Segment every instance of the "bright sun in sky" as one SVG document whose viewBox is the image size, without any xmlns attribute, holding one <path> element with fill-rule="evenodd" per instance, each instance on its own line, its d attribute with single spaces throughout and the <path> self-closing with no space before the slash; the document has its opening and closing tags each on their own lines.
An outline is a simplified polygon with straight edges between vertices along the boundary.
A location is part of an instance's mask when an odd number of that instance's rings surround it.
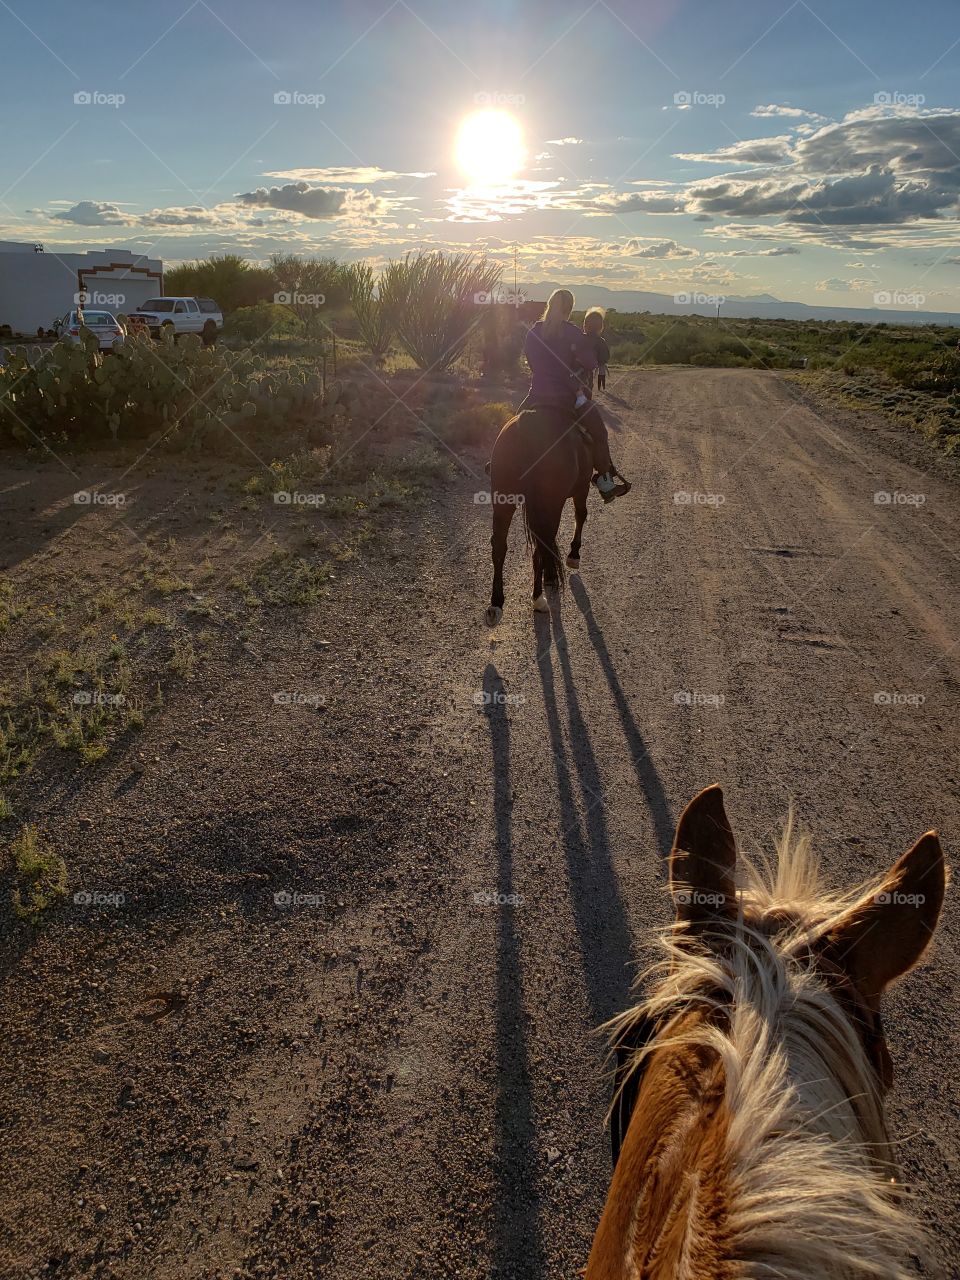
<svg viewBox="0 0 960 1280">
<path fill-rule="evenodd" d="M 517 121 L 506 110 L 480 110 L 466 118 L 460 127 L 456 148 L 457 162 L 470 181 L 480 186 L 508 181 L 522 166 L 526 157 L 522 131 Z"/>
</svg>

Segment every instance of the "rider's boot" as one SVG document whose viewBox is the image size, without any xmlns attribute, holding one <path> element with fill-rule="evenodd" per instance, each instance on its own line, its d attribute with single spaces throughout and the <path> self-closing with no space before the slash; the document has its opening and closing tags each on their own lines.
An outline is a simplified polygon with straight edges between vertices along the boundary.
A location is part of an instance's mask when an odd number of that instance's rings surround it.
<svg viewBox="0 0 960 1280">
<path fill-rule="evenodd" d="M 602 474 L 596 474 L 593 478 L 593 482 L 596 486 L 605 504 L 609 504 L 618 497 L 623 496 L 631 490 L 632 485 L 621 477 L 617 471 L 611 470 Z"/>
</svg>

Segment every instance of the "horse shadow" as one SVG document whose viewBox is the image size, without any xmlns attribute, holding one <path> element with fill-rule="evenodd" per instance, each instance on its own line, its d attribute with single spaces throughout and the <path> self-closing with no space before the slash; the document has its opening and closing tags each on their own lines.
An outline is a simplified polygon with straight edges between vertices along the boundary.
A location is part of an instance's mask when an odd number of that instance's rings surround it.
<svg viewBox="0 0 960 1280">
<path fill-rule="evenodd" d="M 511 756 L 510 725 L 503 696 L 506 690 L 498 670 L 491 662 L 484 671 L 483 688 L 487 696 L 486 713 L 489 726 L 493 770 L 498 928 L 497 947 L 497 1047 L 498 1071 L 496 1172 L 498 1189 L 491 1275 L 509 1280 L 543 1275 L 545 1267 L 540 1222 L 536 1137 L 526 1023 L 522 1005 L 522 979 L 513 882 L 513 850 L 511 808 Z"/>
<path fill-rule="evenodd" d="M 628 746 L 632 764 L 649 809 L 664 872 L 672 845 L 675 826 L 662 782 L 649 754 L 649 748 L 630 708 L 600 627 L 594 615 L 589 595 L 581 579 L 575 575 L 570 581 L 571 593 L 585 620 L 589 637 L 608 683 Z"/>
<path fill-rule="evenodd" d="M 617 434 L 622 433 L 623 423 L 623 419 L 605 404 L 599 406 L 605 425 Z"/>
<path fill-rule="evenodd" d="M 602 393 L 605 399 L 602 403 L 606 403 L 606 401 L 611 401 L 621 407 L 626 408 L 630 407 L 629 402 L 609 389 L 605 389 Z"/>
<path fill-rule="evenodd" d="M 539 645 L 537 665 L 541 683 L 560 808 L 560 839 L 566 864 L 588 1002 L 594 1026 L 602 1024 L 625 1007 L 631 991 L 626 969 L 632 958 L 632 944 L 628 916 L 613 863 L 602 779 L 576 688 L 558 601 L 555 597 L 549 615 L 539 615 L 535 621 Z M 572 759 L 567 758 L 552 657 L 555 655 L 564 696 Z"/>
</svg>

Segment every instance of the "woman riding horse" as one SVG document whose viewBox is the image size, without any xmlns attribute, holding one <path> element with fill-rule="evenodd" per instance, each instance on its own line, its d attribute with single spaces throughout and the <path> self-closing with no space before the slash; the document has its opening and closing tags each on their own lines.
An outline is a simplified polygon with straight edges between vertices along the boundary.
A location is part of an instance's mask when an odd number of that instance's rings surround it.
<svg viewBox="0 0 960 1280">
<path fill-rule="evenodd" d="M 574 308 L 574 295 L 568 289 L 557 289 L 551 294 L 542 318 L 531 327 L 524 342 L 524 353 L 532 373 L 530 389 L 518 411 L 540 407 L 565 410 L 585 432 L 589 442 L 595 474 L 593 481 L 606 504 L 629 492 L 631 486 L 614 466 L 610 455 L 607 431 L 599 410 L 592 402 L 592 374 L 598 363 L 591 338 L 569 320 Z"/>
</svg>

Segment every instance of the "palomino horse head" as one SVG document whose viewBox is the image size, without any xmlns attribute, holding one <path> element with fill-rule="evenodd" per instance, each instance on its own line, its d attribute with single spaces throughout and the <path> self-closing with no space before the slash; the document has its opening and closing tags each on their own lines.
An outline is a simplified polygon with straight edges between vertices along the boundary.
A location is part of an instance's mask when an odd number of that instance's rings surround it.
<svg viewBox="0 0 960 1280">
<path fill-rule="evenodd" d="M 916 1246 L 916 1230 L 897 1193 L 896 1170 L 883 1113 L 883 1097 L 892 1082 L 892 1067 L 880 1019 L 880 998 L 887 985 L 919 961 L 936 929 L 947 876 L 938 836 L 929 831 L 873 886 L 841 894 L 825 888 L 807 838 L 798 838 L 789 822 L 773 865 L 757 866 L 739 858 L 719 787 L 710 787 L 689 803 L 678 825 L 669 868 L 677 921 L 661 936 L 665 954 L 645 1002 L 613 1022 L 614 1039 L 621 1053 L 620 1095 L 631 1099 L 610 1192 L 589 1258 L 586 1280 L 739 1280 L 766 1277 L 808 1280 L 858 1276 L 906 1280 L 905 1255 Z"/>
</svg>

